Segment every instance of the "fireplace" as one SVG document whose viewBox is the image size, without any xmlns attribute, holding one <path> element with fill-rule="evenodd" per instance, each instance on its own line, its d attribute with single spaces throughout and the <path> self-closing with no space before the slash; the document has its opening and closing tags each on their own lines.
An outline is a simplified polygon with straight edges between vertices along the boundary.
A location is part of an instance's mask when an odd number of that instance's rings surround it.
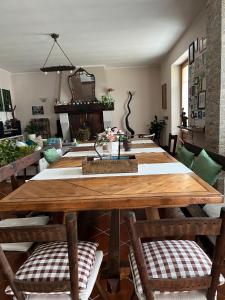
<svg viewBox="0 0 225 300">
<path fill-rule="evenodd" d="M 85 126 L 89 128 L 90 132 L 90 139 L 94 139 L 96 134 L 103 131 L 104 129 L 104 111 L 114 110 L 114 106 L 107 107 L 97 100 L 95 96 L 95 76 L 89 73 L 82 68 L 78 68 L 74 74 L 68 76 L 68 82 L 71 93 L 72 98 L 70 104 L 64 105 L 59 104 L 54 107 L 55 113 L 59 114 L 60 118 L 60 122 L 62 130 L 63 135 L 63 139 L 68 141 L 72 140 L 77 137 L 79 129 L 83 129 Z"/>
<path fill-rule="evenodd" d="M 113 110 L 114 108 L 113 106 L 109 109 L 99 102 L 100 103 L 93 103 L 85 104 L 85 103 L 77 105 L 72 104 L 66 105 L 57 105 L 54 107 L 55 113 L 59 114 L 60 118 L 61 128 L 62 126 L 63 138 L 66 140 L 72 140 L 77 137 L 78 131 L 80 128 L 84 128 L 84 125 L 90 129 L 91 136 L 90 134 L 90 139 L 94 139 L 96 133 L 102 132 L 104 129 L 104 117 L 103 115 L 104 111 Z"/>
</svg>

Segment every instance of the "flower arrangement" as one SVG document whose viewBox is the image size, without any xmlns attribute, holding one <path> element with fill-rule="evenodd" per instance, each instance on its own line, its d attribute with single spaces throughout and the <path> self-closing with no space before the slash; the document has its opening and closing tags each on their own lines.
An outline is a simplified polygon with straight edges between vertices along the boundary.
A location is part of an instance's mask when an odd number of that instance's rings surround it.
<svg viewBox="0 0 225 300">
<path fill-rule="evenodd" d="M 95 150 L 97 153 L 100 159 L 102 159 L 102 157 L 99 153 L 96 148 L 97 145 L 100 146 L 106 145 L 107 143 L 114 142 L 118 142 L 118 159 L 120 159 L 120 142 L 123 142 L 128 140 L 128 136 L 120 129 L 116 127 L 112 127 L 114 128 L 108 128 L 103 132 L 98 134 L 97 137 L 95 144 Z"/>
<path fill-rule="evenodd" d="M 105 131 L 101 133 L 98 134 L 97 139 L 97 144 L 101 146 L 106 144 L 110 142 L 123 141 L 126 135 L 125 134 L 122 130 L 116 127 L 110 128 L 105 129 Z"/>
</svg>

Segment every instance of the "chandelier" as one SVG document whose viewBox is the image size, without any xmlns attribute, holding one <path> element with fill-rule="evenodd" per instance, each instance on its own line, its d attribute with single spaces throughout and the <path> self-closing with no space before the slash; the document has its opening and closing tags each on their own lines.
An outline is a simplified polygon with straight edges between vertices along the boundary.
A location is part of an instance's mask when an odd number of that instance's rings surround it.
<svg viewBox="0 0 225 300">
<path fill-rule="evenodd" d="M 47 75 L 48 72 L 57 72 L 57 74 L 60 74 L 60 72 L 65 71 L 69 71 L 72 73 L 75 68 L 75 67 L 70 60 L 65 52 L 60 45 L 57 40 L 59 38 L 59 34 L 53 33 L 48 35 L 50 35 L 50 36 L 54 41 L 52 46 L 47 56 L 42 68 L 39 69 Z M 50 56 L 55 45 L 57 45 L 61 51 L 68 61 L 69 63 L 69 65 L 58 66 L 54 66 L 46 67 L 46 65 Z"/>
</svg>

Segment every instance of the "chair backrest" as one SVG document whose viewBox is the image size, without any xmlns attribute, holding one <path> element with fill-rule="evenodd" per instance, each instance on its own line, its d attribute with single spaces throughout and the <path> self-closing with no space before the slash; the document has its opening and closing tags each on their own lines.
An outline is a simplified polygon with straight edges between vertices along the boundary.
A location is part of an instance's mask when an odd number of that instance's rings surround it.
<svg viewBox="0 0 225 300">
<path fill-rule="evenodd" d="M 173 157 L 176 153 L 176 147 L 177 143 L 178 135 L 173 135 L 170 133 L 169 132 L 169 137 L 168 148 L 171 155 L 172 153 Z"/>
<path fill-rule="evenodd" d="M 145 138 L 149 139 L 154 140 L 155 136 L 155 133 L 151 134 L 138 134 L 138 137 L 141 138 Z"/>
<path fill-rule="evenodd" d="M 12 290 L 17 300 L 25 300 L 25 299 L 21 291 L 31 292 L 48 293 L 57 291 L 58 292 L 64 292 L 69 290 L 71 299 L 75 300 L 79 299 L 78 276 L 77 247 L 77 217 L 75 213 L 73 214 L 68 214 L 66 218 L 66 225 L 51 225 L 35 226 L 9 227 L 0 228 L 0 243 L 34 242 L 67 241 L 68 249 L 68 255 L 70 276 L 70 280 L 66 281 L 56 281 L 52 282 L 48 281 L 43 281 L 38 284 L 34 282 L 30 282 L 16 279 L 15 281 L 14 274 L 6 257 L 1 247 L 0 248 L 0 264 L 4 274 L 9 282 Z"/>
<path fill-rule="evenodd" d="M 218 287 L 219 277 L 222 270 L 225 256 L 225 208 L 222 208 L 220 218 L 197 218 L 175 219 L 168 219 L 153 221 L 136 221 L 134 213 L 128 213 L 126 217 L 126 221 L 138 269 L 143 287 L 143 289 L 147 299 L 154 299 L 153 292 L 154 290 L 161 291 L 182 291 L 189 290 L 208 289 L 207 294 L 207 299 L 211 300 L 214 299 L 217 288 Z M 146 266 L 141 243 L 141 239 L 148 238 L 158 238 L 165 239 L 165 237 L 190 236 L 194 236 L 204 235 L 217 236 L 217 238 L 212 265 L 211 275 L 209 276 L 189 278 L 175 279 L 172 280 L 168 279 L 149 279 L 147 272 Z"/>
</svg>

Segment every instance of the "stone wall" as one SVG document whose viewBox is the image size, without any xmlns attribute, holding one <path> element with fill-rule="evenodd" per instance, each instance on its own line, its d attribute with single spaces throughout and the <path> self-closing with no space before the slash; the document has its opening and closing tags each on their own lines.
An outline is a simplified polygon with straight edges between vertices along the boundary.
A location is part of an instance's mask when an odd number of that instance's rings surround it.
<svg viewBox="0 0 225 300">
<path fill-rule="evenodd" d="M 212 151 L 225 154 L 225 0 L 208 0 L 207 3 L 207 69 L 206 73 L 207 83 L 206 115 L 206 130 L 205 134 L 206 142 L 206 148 Z"/>
</svg>

